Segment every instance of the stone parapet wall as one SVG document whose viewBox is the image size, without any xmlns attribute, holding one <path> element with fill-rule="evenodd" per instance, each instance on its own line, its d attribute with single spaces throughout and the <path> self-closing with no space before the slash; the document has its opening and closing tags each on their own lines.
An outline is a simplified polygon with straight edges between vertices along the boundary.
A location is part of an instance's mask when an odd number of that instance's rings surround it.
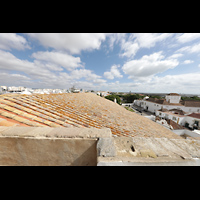
<svg viewBox="0 0 200 200">
<path fill-rule="evenodd" d="M 110 166 L 114 165 L 123 166 L 135 166 L 139 165 L 146 166 L 159 165 L 163 166 L 170 165 L 200 165 L 200 140 L 170 139 L 166 138 L 140 137 L 113 137 L 110 129 L 106 128 L 101 129 L 91 128 L 62 128 L 40 127 L 0 127 L 0 165 L 13 166 Z"/>
<path fill-rule="evenodd" d="M 103 138 L 107 138 L 112 136 L 110 129 L 80 128 L 61 128 L 39 127 L 0 127 L 0 165 L 15 166 L 97 166 L 97 144 L 99 137 Z"/>
</svg>

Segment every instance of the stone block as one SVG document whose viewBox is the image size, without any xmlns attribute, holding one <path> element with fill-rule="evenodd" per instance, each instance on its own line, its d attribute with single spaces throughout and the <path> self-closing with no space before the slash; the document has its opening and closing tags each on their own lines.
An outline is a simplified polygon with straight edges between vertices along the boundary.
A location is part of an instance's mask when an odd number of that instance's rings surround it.
<svg viewBox="0 0 200 200">
<path fill-rule="evenodd" d="M 112 138 L 99 138 L 97 145 L 97 155 L 99 156 L 108 157 L 112 157 L 116 156 L 116 151 L 114 143 L 114 139 Z"/>
</svg>

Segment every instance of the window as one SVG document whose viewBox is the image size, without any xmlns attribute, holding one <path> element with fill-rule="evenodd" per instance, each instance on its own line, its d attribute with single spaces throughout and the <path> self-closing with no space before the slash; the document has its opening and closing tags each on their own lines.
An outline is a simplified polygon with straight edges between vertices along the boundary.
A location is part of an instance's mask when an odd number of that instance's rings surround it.
<svg viewBox="0 0 200 200">
<path fill-rule="evenodd" d="M 194 124 L 197 124 L 195 125 L 199 126 L 199 121 L 195 121 Z"/>
</svg>

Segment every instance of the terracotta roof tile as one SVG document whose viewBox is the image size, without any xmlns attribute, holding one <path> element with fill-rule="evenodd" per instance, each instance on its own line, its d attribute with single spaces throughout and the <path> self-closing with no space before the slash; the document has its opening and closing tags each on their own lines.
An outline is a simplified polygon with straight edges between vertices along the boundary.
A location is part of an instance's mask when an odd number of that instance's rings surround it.
<svg viewBox="0 0 200 200">
<path fill-rule="evenodd" d="M 118 136 L 135 137 L 133 136 L 156 137 L 181 138 L 179 136 L 146 118 L 131 112 L 116 104 L 106 99 L 93 94 L 87 93 L 88 94 L 81 93 L 83 94 L 58 94 L 42 95 L 38 94 L 30 95 L 4 95 L 0 96 L 0 115 L 10 117 L 28 126 L 40 126 L 63 127 L 92 127 L 101 128 L 106 127 L 111 129 L 113 135 Z"/>
<path fill-rule="evenodd" d="M 191 117 L 200 119 L 200 113 L 193 113 L 189 115 L 186 115 Z"/>
</svg>

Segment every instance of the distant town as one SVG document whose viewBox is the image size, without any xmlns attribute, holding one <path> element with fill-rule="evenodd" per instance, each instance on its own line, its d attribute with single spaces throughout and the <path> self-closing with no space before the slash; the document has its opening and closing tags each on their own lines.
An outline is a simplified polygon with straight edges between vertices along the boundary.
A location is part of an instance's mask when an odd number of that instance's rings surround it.
<svg viewBox="0 0 200 200">
<path fill-rule="evenodd" d="M 0 94 L 14 93 L 21 94 L 28 94 L 26 95 L 33 94 L 52 94 L 69 93 L 80 93 L 91 92 L 103 97 L 110 95 L 111 93 L 107 91 L 97 91 L 91 90 L 79 89 L 74 86 L 72 88 L 66 89 L 47 89 L 33 88 L 29 88 L 22 86 L 17 87 L 15 86 L 7 87 L 9 86 L 0 86 Z"/>
<path fill-rule="evenodd" d="M 117 96 L 129 94 L 142 96 L 153 96 L 161 98 L 164 98 L 167 93 L 152 93 L 134 92 L 130 92 L 132 91 L 126 92 L 121 92 L 103 91 L 89 90 L 78 88 L 77 89 L 74 85 L 72 88 L 64 89 L 50 89 L 34 88 L 30 88 L 22 86 L 0 86 L 0 94 L 10 93 L 27 94 L 37 94 L 35 93 L 42 94 L 50 94 L 69 93 L 80 93 L 89 92 L 96 93 L 97 95 L 105 97 L 105 96 L 112 95 L 117 95 Z M 183 97 L 191 97 L 196 96 L 200 97 L 200 94 L 185 94 L 181 93 L 179 94 Z M 127 101 L 125 102 L 130 103 L 133 101 L 128 102 Z"/>
</svg>

